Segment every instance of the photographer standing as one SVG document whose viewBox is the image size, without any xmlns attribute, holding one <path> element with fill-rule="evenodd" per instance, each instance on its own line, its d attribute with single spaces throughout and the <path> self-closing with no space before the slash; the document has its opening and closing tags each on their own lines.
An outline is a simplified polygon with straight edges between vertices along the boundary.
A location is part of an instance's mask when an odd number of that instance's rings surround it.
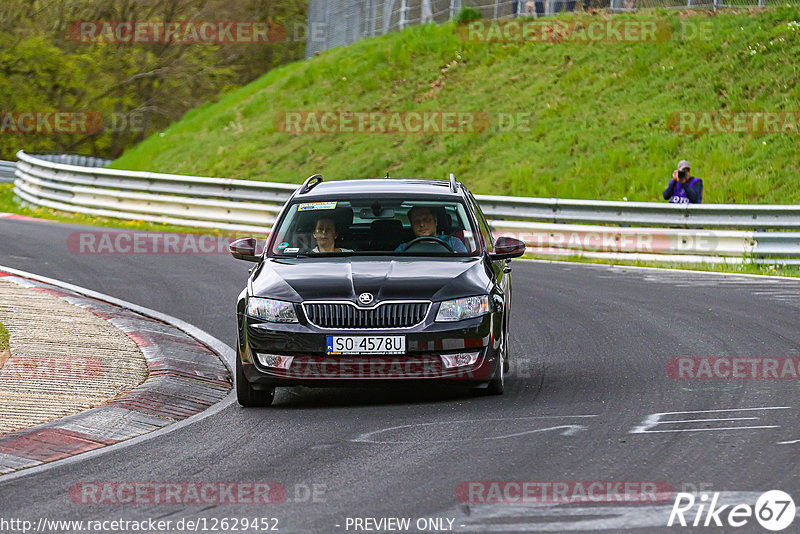
<svg viewBox="0 0 800 534">
<path fill-rule="evenodd" d="M 672 178 L 663 193 L 663 197 L 671 203 L 702 203 L 702 198 L 703 184 L 701 179 L 690 176 L 690 166 L 689 162 L 685 160 L 681 160 L 678 165 L 677 169 L 673 173 Z"/>
</svg>

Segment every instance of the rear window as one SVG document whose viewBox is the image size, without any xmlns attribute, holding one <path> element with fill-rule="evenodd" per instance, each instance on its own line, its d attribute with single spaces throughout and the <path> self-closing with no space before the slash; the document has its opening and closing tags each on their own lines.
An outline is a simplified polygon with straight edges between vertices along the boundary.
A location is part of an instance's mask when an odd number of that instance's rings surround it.
<svg viewBox="0 0 800 534">
<path fill-rule="evenodd" d="M 370 198 L 372 199 L 299 202 L 291 204 L 274 231 L 275 235 L 268 255 L 278 257 L 316 255 L 432 255 L 436 256 L 473 255 L 477 252 L 476 230 L 472 225 L 462 202 L 390 198 Z"/>
</svg>

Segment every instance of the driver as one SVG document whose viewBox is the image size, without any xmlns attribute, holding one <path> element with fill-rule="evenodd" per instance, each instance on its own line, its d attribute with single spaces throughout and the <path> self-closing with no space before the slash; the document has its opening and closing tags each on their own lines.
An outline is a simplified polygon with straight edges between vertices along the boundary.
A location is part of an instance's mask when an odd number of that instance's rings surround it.
<svg viewBox="0 0 800 534">
<path fill-rule="evenodd" d="M 415 206 L 409 210 L 408 215 L 414 233 L 416 238 L 421 237 L 428 236 L 436 238 L 447 244 L 457 253 L 461 252 L 464 253 L 468 252 L 463 242 L 458 238 L 444 234 L 436 236 L 438 221 L 437 217 L 429 208 L 422 206 Z M 394 250 L 398 252 L 405 250 L 411 242 L 407 242 L 400 245 Z"/>
</svg>

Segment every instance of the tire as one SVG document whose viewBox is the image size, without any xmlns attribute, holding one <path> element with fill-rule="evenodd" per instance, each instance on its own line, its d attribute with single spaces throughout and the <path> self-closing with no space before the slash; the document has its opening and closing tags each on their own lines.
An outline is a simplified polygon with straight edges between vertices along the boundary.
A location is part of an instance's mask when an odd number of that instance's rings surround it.
<svg viewBox="0 0 800 534">
<path fill-rule="evenodd" d="M 510 370 L 510 341 L 509 337 L 508 328 L 506 328 L 504 332 L 503 346 L 502 350 L 503 356 L 503 367 L 504 373 L 508 373 Z"/>
<path fill-rule="evenodd" d="M 237 399 L 240 405 L 244 407 L 265 407 L 271 405 L 274 399 L 275 389 L 274 387 L 262 390 L 257 390 L 253 388 L 247 380 L 244 374 L 240 356 L 237 349 L 236 366 L 236 385 Z"/>
<path fill-rule="evenodd" d="M 503 395 L 505 387 L 505 373 L 510 370 L 508 328 L 508 323 L 504 320 L 503 338 L 498 356 L 501 360 L 498 365 L 495 375 L 489 383 L 486 392 L 487 395 Z"/>
<path fill-rule="evenodd" d="M 505 350 L 504 349 L 499 353 L 502 360 L 497 366 L 497 369 L 494 377 L 490 381 L 486 389 L 483 391 L 485 395 L 501 395 L 504 393 L 506 362 L 507 361 L 504 355 Z"/>
<path fill-rule="evenodd" d="M 502 359 L 497 366 L 494 377 L 489 382 L 486 388 L 475 388 L 474 393 L 479 396 L 486 396 L 501 395 L 504 393 L 505 385 L 505 372 L 507 368 L 505 354 L 505 348 L 503 346 L 497 355 Z"/>
</svg>

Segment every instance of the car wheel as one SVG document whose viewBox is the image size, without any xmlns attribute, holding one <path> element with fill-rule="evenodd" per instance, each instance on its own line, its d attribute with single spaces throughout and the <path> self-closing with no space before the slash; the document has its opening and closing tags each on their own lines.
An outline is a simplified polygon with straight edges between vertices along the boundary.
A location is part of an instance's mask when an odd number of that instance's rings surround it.
<svg viewBox="0 0 800 534">
<path fill-rule="evenodd" d="M 500 355 L 501 361 L 498 365 L 495 375 L 490 381 L 487 387 L 484 391 L 486 395 L 502 395 L 504 391 L 504 381 L 506 366 L 506 360 L 504 356 L 504 350 L 501 350 Z"/>
<path fill-rule="evenodd" d="M 504 334 L 502 353 L 503 353 L 503 369 L 506 374 L 510 371 L 510 342 L 508 328 L 506 327 Z"/>
<path fill-rule="evenodd" d="M 485 388 L 476 388 L 474 391 L 476 395 L 484 396 L 493 395 L 502 395 L 504 391 L 505 382 L 506 360 L 505 355 L 506 351 L 504 342 L 497 356 L 501 360 L 497 366 L 494 377 L 489 382 Z"/>
<path fill-rule="evenodd" d="M 244 407 L 263 407 L 271 405 L 274 399 L 275 389 L 274 387 L 262 390 L 257 390 L 252 387 L 245 377 L 240 357 L 237 349 L 236 366 L 236 385 L 237 399 L 240 405 Z"/>
</svg>

